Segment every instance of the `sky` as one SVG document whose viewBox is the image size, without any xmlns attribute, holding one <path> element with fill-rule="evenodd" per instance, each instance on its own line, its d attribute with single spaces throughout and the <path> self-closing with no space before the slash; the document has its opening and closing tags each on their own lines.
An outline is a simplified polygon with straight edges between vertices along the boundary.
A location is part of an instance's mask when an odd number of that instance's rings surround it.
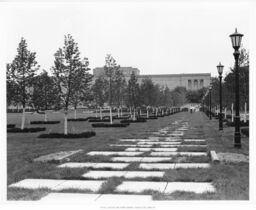
<svg viewBox="0 0 256 210">
<path fill-rule="evenodd" d="M 42 69 L 49 71 L 54 61 L 54 54 L 59 47 L 63 47 L 65 34 L 71 34 L 78 44 L 82 57 L 88 57 L 90 64 L 90 68 L 100 67 L 104 65 L 106 54 L 112 54 L 120 66 L 130 66 L 139 69 L 141 74 L 169 74 L 192 73 L 209 73 L 213 76 L 217 76 L 217 65 L 220 61 L 224 66 L 224 74 L 228 73 L 234 62 L 232 45 L 229 36 L 237 28 L 239 32 L 244 34 L 242 45 L 250 51 L 249 43 L 252 9 L 248 3 L 234 2 L 215 3 L 211 2 L 170 2 L 162 1 L 136 2 L 127 3 L 108 2 L 66 3 L 15 3 L 0 6 L 1 37 L 4 44 L 4 64 L 12 61 L 16 54 L 19 41 L 23 36 L 27 41 L 29 50 L 37 53 L 37 60 Z"/>
</svg>

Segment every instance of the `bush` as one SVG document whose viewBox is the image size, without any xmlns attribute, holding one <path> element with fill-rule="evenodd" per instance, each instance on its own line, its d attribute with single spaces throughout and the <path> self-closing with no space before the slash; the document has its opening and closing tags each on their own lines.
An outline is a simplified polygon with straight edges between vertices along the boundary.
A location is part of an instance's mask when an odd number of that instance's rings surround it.
<svg viewBox="0 0 256 210">
<path fill-rule="evenodd" d="M 7 124 L 7 128 L 13 128 L 17 125 L 14 124 Z"/>
<path fill-rule="evenodd" d="M 101 119 L 103 120 L 99 119 L 90 119 L 87 121 L 92 122 L 109 122 L 111 120 L 109 119 Z"/>
<path fill-rule="evenodd" d="M 60 121 L 31 121 L 30 124 L 56 124 L 60 123 Z"/>
<path fill-rule="evenodd" d="M 241 132 L 248 137 L 249 135 L 249 128 L 243 128 L 242 127 Z"/>
<path fill-rule="evenodd" d="M 249 125 L 249 121 L 243 122 L 245 121 L 240 121 L 240 126 L 243 127 L 248 127 Z M 234 127 L 235 126 L 235 122 L 231 122 L 229 120 L 226 124 L 227 126 Z"/>
<path fill-rule="evenodd" d="M 89 119 L 87 118 L 76 118 L 78 119 L 70 118 L 72 119 L 68 119 L 68 121 L 87 121 Z"/>
<path fill-rule="evenodd" d="M 147 120 L 143 118 L 139 118 L 135 120 L 121 120 L 120 123 L 135 123 L 140 122 L 138 123 L 143 122 L 147 122 Z"/>
<path fill-rule="evenodd" d="M 102 123 L 95 123 L 97 124 L 92 124 L 92 127 L 125 127 L 129 126 L 129 123 L 116 123 L 112 124 Z"/>
<path fill-rule="evenodd" d="M 93 131 L 87 131 L 89 132 L 77 133 L 70 133 L 66 135 L 62 133 L 54 133 L 42 134 L 37 137 L 40 138 L 88 138 L 96 135 L 97 134 Z"/>
<path fill-rule="evenodd" d="M 15 128 L 7 129 L 7 132 L 12 133 L 23 133 L 32 132 L 30 133 L 44 131 L 47 129 L 44 127 L 36 127 L 34 128 L 25 128 L 22 130 L 19 128 Z"/>
</svg>

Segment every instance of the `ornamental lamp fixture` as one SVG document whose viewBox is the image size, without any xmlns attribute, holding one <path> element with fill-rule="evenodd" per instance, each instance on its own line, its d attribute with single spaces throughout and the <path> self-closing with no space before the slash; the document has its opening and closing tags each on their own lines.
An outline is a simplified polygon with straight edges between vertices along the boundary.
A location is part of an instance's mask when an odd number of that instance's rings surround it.
<svg viewBox="0 0 256 210">
<path fill-rule="evenodd" d="M 218 64 L 217 69 L 220 77 L 222 75 L 224 66 L 220 63 L 222 62 L 219 62 L 219 66 Z"/>
<path fill-rule="evenodd" d="M 233 48 L 236 50 L 237 50 L 239 49 L 241 45 L 241 41 L 243 36 L 244 35 L 239 33 L 238 34 L 237 29 L 235 29 L 235 33 L 231 34 L 230 36 Z"/>
</svg>

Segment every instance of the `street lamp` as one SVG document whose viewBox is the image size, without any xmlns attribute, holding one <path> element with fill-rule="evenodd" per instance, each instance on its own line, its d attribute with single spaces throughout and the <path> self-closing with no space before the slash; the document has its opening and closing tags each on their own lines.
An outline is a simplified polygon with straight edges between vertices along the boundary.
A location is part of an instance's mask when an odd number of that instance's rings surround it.
<svg viewBox="0 0 256 210">
<path fill-rule="evenodd" d="M 235 94 L 235 106 L 236 111 L 235 116 L 235 128 L 234 143 L 234 147 L 239 148 L 241 148 L 241 138 L 240 129 L 240 125 L 239 100 L 239 66 L 238 62 L 239 56 L 240 54 L 239 49 L 241 45 L 241 41 L 243 36 L 244 35 L 237 32 L 237 29 L 235 29 L 235 33 L 231 34 L 230 36 L 233 48 L 235 50 L 233 54 L 235 59 L 235 87 L 236 85 Z"/>
<path fill-rule="evenodd" d="M 217 67 L 217 68 L 219 75 L 219 82 L 220 80 L 219 87 L 219 95 L 220 103 L 219 101 L 220 105 L 219 120 L 219 130 L 223 130 L 223 124 L 222 109 L 222 75 L 224 66 L 220 63 L 219 64 Z"/>
<path fill-rule="evenodd" d="M 210 85 L 209 90 L 209 108 L 210 106 L 209 111 L 210 111 L 209 114 L 209 119 L 212 120 L 211 106 L 211 95 L 212 85 Z"/>
</svg>

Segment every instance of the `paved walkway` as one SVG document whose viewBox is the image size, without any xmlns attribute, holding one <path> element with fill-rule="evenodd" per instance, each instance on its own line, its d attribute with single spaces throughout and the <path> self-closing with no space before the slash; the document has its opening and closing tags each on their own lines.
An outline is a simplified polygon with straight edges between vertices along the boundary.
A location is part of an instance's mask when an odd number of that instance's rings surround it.
<svg viewBox="0 0 256 210">
<path fill-rule="evenodd" d="M 50 201 L 79 201 L 95 203 L 106 203 L 110 201 L 117 201 L 117 203 L 136 202 L 145 202 L 152 201 L 152 193 L 170 194 L 177 191 L 199 193 L 214 193 L 215 189 L 211 182 L 174 182 L 164 181 L 166 170 L 170 170 L 204 168 L 210 168 L 210 164 L 204 161 L 200 162 L 200 158 L 208 156 L 206 140 L 199 138 L 183 138 L 189 128 L 194 129 L 184 118 L 180 118 L 170 125 L 152 133 L 152 135 L 146 139 L 120 139 L 117 143 L 109 145 L 109 150 L 103 151 L 91 151 L 86 154 L 88 156 L 96 156 L 98 155 L 111 157 L 109 162 L 67 162 L 56 167 L 61 168 L 87 168 L 90 170 L 81 176 L 81 180 L 62 180 L 40 179 L 26 179 L 10 185 L 9 187 L 31 189 L 47 188 L 53 191 L 41 199 L 41 202 Z M 113 193 L 109 194 L 101 193 L 103 188 L 111 184 L 111 179 L 118 180 L 112 184 L 114 188 Z M 88 193 L 63 193 L 62 190 L 81 190 Z M 199 161 L 193 162 L 193 158 L 198 158 Z"/>
</svg>

